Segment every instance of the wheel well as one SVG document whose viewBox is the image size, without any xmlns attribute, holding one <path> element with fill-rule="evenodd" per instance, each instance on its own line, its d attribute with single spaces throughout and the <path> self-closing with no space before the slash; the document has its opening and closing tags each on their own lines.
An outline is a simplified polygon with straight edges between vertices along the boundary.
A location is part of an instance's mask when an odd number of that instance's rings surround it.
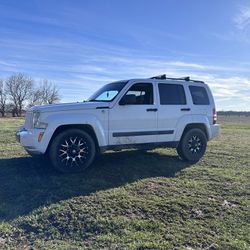
<svg viewBox="0 0 250 250">
<path fill-rule="evenodd" d="M 48 146 L 46 152 L 46 154 L 53 140 L 57 135 L 63 131 L 74 128 L 77 128 L 83 130 L 89 134 L 93 139 L 94 140 L 97 152 L 99 152 L 99 144 L 94 130 L 92 126 L 87 124 L 72 124 L 68 125 L 63 125 L 58 127 L 54 132 L 51 138 Z"/>
<path fill-rule="evenodd" d="M 183 132 L 183 136 L 188 130 L 195 128 L 198 128 L 202 130 L 205 134 L 208 141 L 208 135 L 205 124 L 201 123 L 194 123 L 190 124 L 186 125 L 186 126 Z"/>
</svg>

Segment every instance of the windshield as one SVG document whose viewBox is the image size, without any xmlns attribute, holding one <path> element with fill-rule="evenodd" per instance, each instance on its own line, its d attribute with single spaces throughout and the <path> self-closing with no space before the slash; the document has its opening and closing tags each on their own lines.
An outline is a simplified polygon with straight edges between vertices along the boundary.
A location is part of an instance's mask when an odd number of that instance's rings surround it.
<svg viewBox="0 0 250 250">
<path fill-rule="evenodd" d="M 129 81 L 118 81 L 120 82 L 115 82 L 108 84 L 104 86 L 92 95 L 88 100 L 89 101 L 95 102 L 93 101 L 101 102 L 111 102 L 116 97 L 126 84 Z"/>
</svg>

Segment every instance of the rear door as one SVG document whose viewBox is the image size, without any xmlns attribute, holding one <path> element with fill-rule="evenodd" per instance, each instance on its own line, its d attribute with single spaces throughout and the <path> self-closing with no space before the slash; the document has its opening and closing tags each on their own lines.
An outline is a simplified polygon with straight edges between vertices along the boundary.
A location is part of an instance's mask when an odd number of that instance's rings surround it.
<svg viewBox="0 0 250 250">
<path fill-rule="evenodd" d="M 128 90 L 125 94 L 115 106 L 110 110 L 109 117 L 109 145 L 115 145 L 134 144 L 143 143 L 156 142 L 157 124 L 157 106 L 155 102 L 155 94 L 154 85 L 150 82 L 137 82 L 132 84 Z M 122 98 L 127 95 L 135 102 L 125 104 L 121 102 Z"/>
<path fill-rule="evenodd" d="M 182 117 L 186 115 L 190 115 L 191 110 L 189 105 L 187 103 L 187 99 L 185 93 L 184 87 L 182 84 L 167 82 L 169 83 L 158 83 L 158 97 L 159 101 L 158 108 L 158 127 L 159 133 L 157 137 L 157 142 L 170 142 L 174 141 L 175 134 L 178 122 Z"/>
</svg>

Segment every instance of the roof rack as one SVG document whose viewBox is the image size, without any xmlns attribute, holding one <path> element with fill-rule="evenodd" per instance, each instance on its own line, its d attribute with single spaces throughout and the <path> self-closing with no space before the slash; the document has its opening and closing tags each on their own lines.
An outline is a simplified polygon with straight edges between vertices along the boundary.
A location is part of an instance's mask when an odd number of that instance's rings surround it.
<svg viewBox="0 0 250 250">
<path fill-rule="evenodd" d="M 149 78 L 151 79 L 156 79 L 165 80 L 166 78 L 166 74 L 162 74 L 164 75 L 160 75 Z"/>
<path fill-rule="evenodd" d="M 191 78 L 189 76 L 178 78 L 176 78 L 166 77 L 166 74 L 162 74 L 164 75 L 155 76 L 150 78 L 151 79 L 166 80 L 175 80 L 190 81 L 200 83 L 205 83 L 202 81 L 189 79 Z"/>
</svg>

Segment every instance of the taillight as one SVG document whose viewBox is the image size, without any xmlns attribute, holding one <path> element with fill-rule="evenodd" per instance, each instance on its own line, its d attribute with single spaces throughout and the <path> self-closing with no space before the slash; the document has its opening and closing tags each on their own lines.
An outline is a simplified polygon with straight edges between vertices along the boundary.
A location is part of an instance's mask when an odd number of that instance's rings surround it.
<svg viewBox="0 0 250 250">
<path fill-rule="evenodd" d="M 215 107 L 213 110 L 213 124 L 216 124 L 217 120 L 217 113 Z"/>
</svg>

